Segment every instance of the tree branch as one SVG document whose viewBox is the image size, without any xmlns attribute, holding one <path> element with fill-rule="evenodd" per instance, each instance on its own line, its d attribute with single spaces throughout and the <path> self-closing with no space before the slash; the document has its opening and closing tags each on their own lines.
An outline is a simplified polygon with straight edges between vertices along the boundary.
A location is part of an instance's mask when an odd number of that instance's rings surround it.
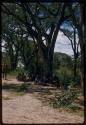
<svg viewBox="0 0 86 125">
<path fill-rule="evenodd" d="M 68 38 L 71 43 L 71 45 L 74 52 L 74 48 L 73 44 L 72 39 L 70 39 L 66 33 L 65 33 L 63 29 L 60 28 L 60 32 L 61 30 L 67 38 Z"/>
</svg>

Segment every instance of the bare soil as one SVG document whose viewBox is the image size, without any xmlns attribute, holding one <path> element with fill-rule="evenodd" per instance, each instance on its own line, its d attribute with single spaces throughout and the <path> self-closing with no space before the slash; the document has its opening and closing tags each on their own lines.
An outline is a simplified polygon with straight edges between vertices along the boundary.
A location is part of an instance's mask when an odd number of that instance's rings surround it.
<svg viewBox="0 0 86 125">
<path fill-rule="evenodd" d="M 84 113 L 82 110 L 82 115 L 79 115 L 79 113 L 74 113 L 68 112 L 64 110 L 59 109 L 55 109 L 51 107 L 45 103 L 43 103 L 41 99 L 38 97 L 42 97 L 40 96 L 39 96 L 41 92 L 46 91 L 46 89 L 54 91 L 57 89 L 54 87 L 48 86 L 40 86 L 42 87 L 36 86 L 34 88 L 34 84 L 32 82 L 33 88 L 34 89 L 32 89 L 20 96 L 17 92 L 16 94 L 15 87 L 13 87 L 19 85 L 23 82 L 20 82 L 15 79 L 10 79 L 12 80 L 3 80 L 1 84 L 5 86 L 3 90 L 2 91 L 2 113 L 3 123 L 11 123 L 9 124 L 17 123 L 21 123 L 19 124 L 26 123 L 83 123 L 84 121 Z"/>
</svg>

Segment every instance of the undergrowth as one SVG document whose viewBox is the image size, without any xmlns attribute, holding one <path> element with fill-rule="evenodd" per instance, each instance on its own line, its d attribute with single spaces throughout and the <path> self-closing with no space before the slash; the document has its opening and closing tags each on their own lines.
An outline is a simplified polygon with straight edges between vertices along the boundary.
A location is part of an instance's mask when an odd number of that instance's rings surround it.
<svg viewBox="0 0 86 125">
<path fill-rule="evenodd" d="M 28 87 L 31 86 L 25 83 L 23 83 L 17 88 L 17 92 L 27 92 L 28 91 Z"/>
<path fill-rule="evenodd" d="M 80 108 L 75 104 L 73 103 L 76 98 L 77 100 L 78 94 L 76 91 L 65 91 L 60 95 L 57 94 L 59 93 L 56 93 L 53 99 L 51 99 L 49 103 L 51 103 L 49 104 L 55 108 L 62 107 L 73 110 L 74 111 L 78 110 Z"/>
</svg>

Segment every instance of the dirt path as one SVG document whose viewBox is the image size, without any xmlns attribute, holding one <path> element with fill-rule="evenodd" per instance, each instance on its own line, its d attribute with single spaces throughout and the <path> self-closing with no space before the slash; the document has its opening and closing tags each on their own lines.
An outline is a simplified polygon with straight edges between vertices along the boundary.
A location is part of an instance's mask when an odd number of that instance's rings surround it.
<svg viewBox="0 0 86 125">
<path fill-rule="evenodd" d="M 78 116 L 74 114 L 63 111 L 62 112 L 58 110 L 52 108 L 48 106 L 44 106 L 42 102 L 35 97 L 33 93 L 26 93 L 25 95 L 21 96 L 17 96 L 11 92 L 9 91 L 3 90 L 3 97 L 6 99 L 3 99 L 2 104 L 2 109 L 3 123 L 82 123 L 83 121 L 83 116 Z M 12 81 L 8 81 L 8 84 L 7 81 L 3 81 L 6 82 L 8 85 L 11 82 L 14 84 L 15 82 L 18 83 L 20 82 L 16 82 L 16 80 L 12 80 Z M 8 97 L 7 99 L 5 98 Z"/>
</svg>

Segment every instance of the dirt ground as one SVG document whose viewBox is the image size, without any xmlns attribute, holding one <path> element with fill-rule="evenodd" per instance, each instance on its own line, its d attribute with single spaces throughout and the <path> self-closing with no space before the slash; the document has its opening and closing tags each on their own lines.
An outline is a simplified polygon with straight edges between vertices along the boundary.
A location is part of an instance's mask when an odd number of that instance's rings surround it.
<svg viewBox="0 0 86 125">
<path fill-rule="evenodd" d="M 48 105 L 44 105 L 41 100 L 37 98 L 37 91 L 33 92 L 28 92 L 21 96 L 17 94 L 16 93 L 16 92 L 10 90 L 12 89 L 3 89 L 2 92 L 2 117 L 3 123 L 11 123 L 9 124 L 17 123 L 21 123 L 19 124 L 26 123 L 32 123 L 30 124 L 35 123 L 83 123 L 84 119 L 84 115 L 81 115 L 76 114 L 62 110 L 56 109 L 53 108 Z M 2 85 L 10 85 L 11 87 L 11 83 L 13 85 L 17 85 L 23 83 L 21 82 L 20 82 L 15 79 L 10 79 L 12 80 L 4 80 L 2 81 Z M 82 113 L 84 114 L 84 112 Z"/>
</svg>

